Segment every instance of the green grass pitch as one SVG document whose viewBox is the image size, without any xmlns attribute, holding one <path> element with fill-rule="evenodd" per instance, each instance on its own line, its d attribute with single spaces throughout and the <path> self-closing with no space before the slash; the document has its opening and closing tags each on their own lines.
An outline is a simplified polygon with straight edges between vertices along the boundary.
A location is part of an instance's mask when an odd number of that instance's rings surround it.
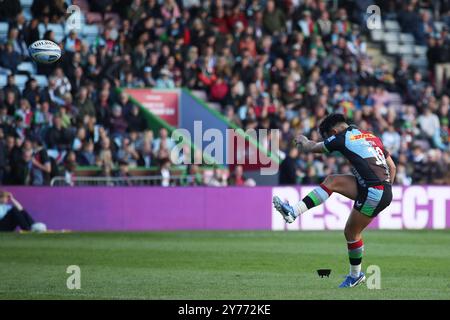
<svg viewBox="0 0 450 320">
<path fill-rule="evenodd" d="M 367 231 L 364 236 L 365 244 L 365 256 L 363 260 L 363 269 L 372 264 L 378 265 L 381 269 L 381 290 L 369 290 L 366 285 L 351 289 L 337 289 L 348 269 L 346 246 L 342 232 L 201 232 L 98 233 L 32 234 L 0 234 L 0 299 L 370 299 L 450 299 L 450 231 Z M 69 290 L 66 286 L 67 275 L 66 268 L 70 265 L 78 265 L 81 269 L 81 290 Z M 315 270 L 320 268 L 331 268 L 332 272 L 329 278 L 319 278 Z"/>
</svg>

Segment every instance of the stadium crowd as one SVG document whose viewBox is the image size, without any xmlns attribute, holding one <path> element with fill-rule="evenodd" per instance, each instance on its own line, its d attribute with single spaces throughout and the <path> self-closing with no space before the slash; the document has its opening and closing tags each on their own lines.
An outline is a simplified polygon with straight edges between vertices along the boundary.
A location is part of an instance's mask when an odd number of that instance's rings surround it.
<svg viewBox="0 0 450 320">
<path fill-rule="evenodd" d="M 398 166 L 397 183 L 407 185 L 413 183 L 450 183 L 448 175 L 450 162 L 449 140 L 450 72 L 444 73 L 450 63 L 450 1 L 380 1 L 381 8 L 399 20 L 403 28 L 413 31 L 417 43 L 428 44 L 429 70 L 423 74 L 401 59 L 392 70 L 386 63 L 376 64 L 368 53 L 367 31 L 364 19 L 367 1 L 294 0 L 290 1 L 226 0 L 105 0 L 89 2 L 91 11 L 117 13 L 121 20 L 104 19 L 100 36 L 90 44 L 73 31 L 62 41 L 63 57 L 55 66 L 38 66 L 39 73 L 48 75 L 49 87 L 39 88 L 35 79 L 30 79 L 22 93 L 16 85 L 13 76 L 9 76 L 7 85 L 0 90 L 0 181 L 4 184 L 44 185 L 55 175 L 72 175 L 77 166 L 100 166 L 104 175 L 127 174 L 126 166 L 160 166 L 163 177 L 171 165 L 168 155 L 172 142 L 165 132 L 155 133 L 150 130 L 139 109 L 131 103 L 126 95 L 115 90 L 119 87 L 186 88 L 205 91 L 210 101 L 220 104 L 223 113 L 231 121 L 243 128 L 278 128 L 282 134 L 281 145 L 283 160 L 280 170 L 280 184 L 316 183 L 332 172 L 350 172 L 349 165 L 340 158 L 300 154 L 291 144 L 293 138 L 301 133 L 318 140 L 317 121 L 329 112 L 341 112 L 363 129 L 371 130 L 381 137 Z M 0 3 L 0 18 L 9 22 L 8 40 L 0 46 L 0 67 L 15 73 L 19 62 L 29 60 L 27 46 L 39 38 L 38 22 L 64 23 L 66 3 L 61 0 L 35 0 L 31 9 L 34 18 L 26 22 L 18 0 L 11 0 Z M 245 183 L 240 167 L 231 175 L 224 169 L 217 170 L 211 179 L 194 179 L 187 184 L 233 185 Z M 391 92 L 398 92 L 404 101 L 397 105 L 391 103 Z M 440 33 L 432 28 L 434 19 L 447 24 Z M 47 31 L 44 38 L 55 41 L 53 32 Z M 201 172 L 194 166 L 188 170 L 195 176 Z M 113 174 L 113 168 L 118 165 L 125 168 Z"/>
</svg>

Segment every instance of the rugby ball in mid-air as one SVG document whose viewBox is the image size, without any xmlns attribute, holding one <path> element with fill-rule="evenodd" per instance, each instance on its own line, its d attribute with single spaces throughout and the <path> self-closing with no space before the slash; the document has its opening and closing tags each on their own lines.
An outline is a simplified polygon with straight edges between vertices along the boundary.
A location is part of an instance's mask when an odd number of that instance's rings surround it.
<svg viewBox="0 0 450 320">
<path fill-rule="evenodd" d="M 61 49 L 57 44 L 52 41 L 48 40 L 39 40 L 32 43 L 29 47 L 29 52 L 32 59 L 39 63 L 48 64 L 54 63 L 56 61 L 61 57 Z"/>
</svg>

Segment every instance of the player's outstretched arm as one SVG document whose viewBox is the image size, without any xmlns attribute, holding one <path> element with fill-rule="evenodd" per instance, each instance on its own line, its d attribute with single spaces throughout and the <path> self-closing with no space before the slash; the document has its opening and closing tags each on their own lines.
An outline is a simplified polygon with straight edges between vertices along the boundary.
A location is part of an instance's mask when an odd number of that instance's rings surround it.
<svg viewBox="0 0 450 320">
<path fill-rule="evenodd" d="M 295 141 L 296 145 L 301 149 L 299 150 L 307 153 L 309 152 L 318 153 L 325 153 L 326 151 L 323 141 L 318 143 L 308 139 L 306 136 L 300 135 Z"/>
</svg>

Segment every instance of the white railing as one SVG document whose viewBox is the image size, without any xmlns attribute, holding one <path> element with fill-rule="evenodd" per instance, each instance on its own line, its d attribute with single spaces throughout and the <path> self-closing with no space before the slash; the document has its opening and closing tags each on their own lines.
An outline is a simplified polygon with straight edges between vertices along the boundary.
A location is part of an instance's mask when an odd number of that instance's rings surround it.
<svg viewBox="0 0 450 320">
<path fill-rule="evenodd" d="M 51 186 L 122 186 L 174 186 L 183 185 L 184 182 L 188 182 L 193 180 L 194 176 L 184 175 L 186 176 L 174 176 L 169 178 L 165 178 L 161 176 L 142 176 L 120 177 L 94 177 L 76 176 L 70 179 L 62 176 L 53 177 L 50 183 Z"/>
</svg>

